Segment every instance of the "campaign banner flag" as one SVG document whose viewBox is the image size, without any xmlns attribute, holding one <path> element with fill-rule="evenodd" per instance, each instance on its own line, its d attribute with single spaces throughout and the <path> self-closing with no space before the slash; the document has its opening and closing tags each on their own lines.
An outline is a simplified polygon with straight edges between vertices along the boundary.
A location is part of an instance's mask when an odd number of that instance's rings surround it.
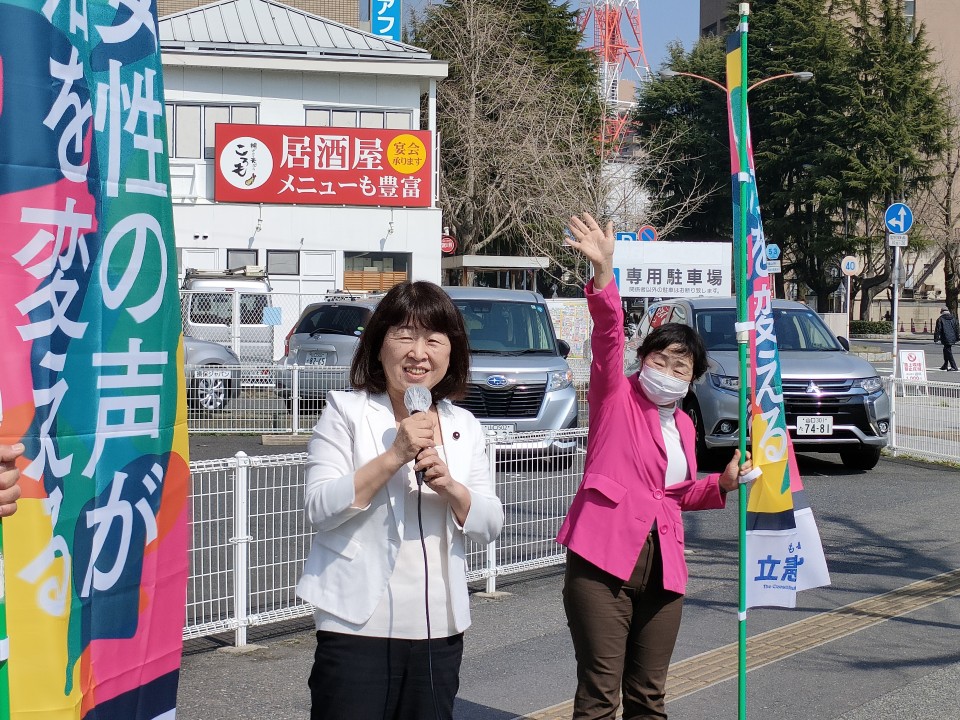
<svg viewBox="0 0 960 720">
<path fill-rule="evenodd" d="M 432 203 L 433 155 L 430 130 L 380 129 L 229 124 L 217 124 L 215 134 L 214 190 L 216 202 L 409 207 L 429 207 Z"/>
<path fill-rule="evenodd" d="M 829 584 L 829 577 L 816 525 L 804 493 L 786 423 L 773 301 L 774 291 L 768 269 L 748 120 L 736 112 L 746 88 L 741 77 L 740 36 L 729 35 L 727 46 L 727 76 L 730 118 L 735 251 L 746 258 L 745 276 L 738 279 L 737 293 L 747 293 L 748 320 L 753 326 L 749 333 L 750 375 L 746 380 L 750 388 L 750 430 L 752 463 L 763 472 L 750 489 L 747 507 L 746 551 L 747 585 L 746 607 L 765 606 L 795 607 L 797 590 Z M 741 184 L 746 179 L 746 233 L 742 231 Z M 739 142 L 746 142 L 748 166 L 741 168 Z M 738 246 L 743 236 L 746 240 L 746 249 Z"/>
<path fill-rule="evenodd" d="M 188 453 L 182 344 L 156 6 L 131 0 L 0 0 L 0 302 L 4 322 L 0 324 L 0 443 L 22 442 L 26 449 L 20 463 L 22 496 L 17 514 L 3 521 L 6 617 L 9 633 L 8 716 L 18 720 L 151 720 L 174 717 L 181 653 L 187 568 Z"/>
</svg>

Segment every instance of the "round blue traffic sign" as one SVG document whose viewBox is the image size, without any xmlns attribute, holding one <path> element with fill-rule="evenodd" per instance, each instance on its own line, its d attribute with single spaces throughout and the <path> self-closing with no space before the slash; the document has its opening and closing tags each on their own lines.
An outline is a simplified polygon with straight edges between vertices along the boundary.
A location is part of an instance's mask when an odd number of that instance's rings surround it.
<svg viewBox="0 0 960 720">
<path fill-rule="evenodd" d="M 890 233 L 899 234 L 907 233 L 912 227 L 914 221 L 912 209 L 904 203 L 894 203 L 887 208 L 884 215 L 884 222 L 887 229 Z"/>
<path fill-rule="evenodd" d="M 640 240 L 649 242 L 658 240 L 658 234 L 656 229 L 650 225 L 644 225 L 639 230 L 639 236 Z"/>
</svg>

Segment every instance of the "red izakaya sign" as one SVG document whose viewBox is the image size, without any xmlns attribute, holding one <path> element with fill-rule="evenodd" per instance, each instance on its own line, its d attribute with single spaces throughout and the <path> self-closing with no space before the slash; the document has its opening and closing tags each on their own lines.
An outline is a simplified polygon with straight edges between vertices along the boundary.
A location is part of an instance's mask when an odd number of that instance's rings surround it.
<svg viewBox="0 0 960 720">
<path fill-rule="evenodd" d="M 430 132 L 424 131 L 291 126 L 216 124 L 215 201 L 222 202 L 412 207 L 430 207 L 432 194 L 432 153 Z"/>
</svg>

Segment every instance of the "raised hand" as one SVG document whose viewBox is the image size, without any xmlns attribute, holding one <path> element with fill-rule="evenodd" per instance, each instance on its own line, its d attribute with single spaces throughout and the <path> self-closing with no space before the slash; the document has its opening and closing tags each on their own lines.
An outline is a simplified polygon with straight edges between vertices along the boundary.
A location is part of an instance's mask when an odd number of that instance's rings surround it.
<svg viewBox="0 0 960 720">
<path fill-rule="evenodd" d="M 613 278 L 613 258 L 615 243 L 612 222 L 608 222 L 605 229 L 602 229 L 593 216 L 585 212 L 579 217 L 575 215 L 571 217 L 568 223 L 569 233 L 565 239 L 564 243 L 582 253 L 592 263 L 594 270 L 594 288 L 601 289 Z"/>
</svg>

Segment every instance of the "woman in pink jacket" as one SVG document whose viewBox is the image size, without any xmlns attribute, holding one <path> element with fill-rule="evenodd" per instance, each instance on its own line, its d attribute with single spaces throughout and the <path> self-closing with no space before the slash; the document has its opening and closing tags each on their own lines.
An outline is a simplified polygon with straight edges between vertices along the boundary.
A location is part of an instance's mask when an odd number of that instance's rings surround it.
<svg viewBox="0 0 960 720">
<path fill-rule="evenodd" d="M 723 508 L 726 494 L 739 486 L 739 476 L 751 470 L 749 460 L 738 468 L 739 450 L 723 472 L 697 480 L 694 427 L 679 405 L 692 383 L 707 370 L 706 352 L 694 329 L 671 322 L 649 333 L 637 353 L 642 362 L 640 372 L 628 379 L 623 373 L 624 334 L 621 302 L 613 276 L 614 237 L 611 223 L 604 229 L 587 213 L 570 219 L 567 243 L 591 261 L 595 277 L 584 289 L 594 326 L 591 344 L 593 354 L 588 398 L 591 422 L 583 480 L 556 540 L 568 548 L 563 598 L 576 656 L 578 681 L 573 716 L 576 720 L 614 718 L 622 692 L 625 720 L 666 718 L 664 690 L 668 667 L 678 632 L 687 577 L 681 511 Z"/>
</svg>

